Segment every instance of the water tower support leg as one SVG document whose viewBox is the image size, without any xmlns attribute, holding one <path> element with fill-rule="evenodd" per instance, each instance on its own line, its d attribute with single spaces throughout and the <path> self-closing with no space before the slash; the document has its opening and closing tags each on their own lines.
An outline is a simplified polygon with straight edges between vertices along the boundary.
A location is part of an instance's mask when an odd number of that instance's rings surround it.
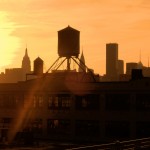
<svg viewBox="0 0 150 150">
<path fill-rule="evenodd" d="M 47 71 L 46 73 L 48 73 L 51 69 L 58 61 L 60 58 L 60 56 L 52 65 Z"/>
<path fill-rule="evenodd" d="M 66 59 L 66 57 L 57 67 L 55 70 L 57 70 L 63 63 Z"/>
<path fill-rule="evenodd" d="M 71 59 L 69 58 L 67 58 L 67 71 L 70 71 L 70 67 L 71 61 L 70 63 Z"/>
<path fill-rule="evenodd" d="M 71 57 L 74 61 L 74 62 L 78 64 L 78 66 L 80 66 L 82 70 L 86 73 L 86 71 L 80 64 L 81 62 L 81 64 L 85 66 L 88 71 L 91 75 L 93 79 L 94 82 L 96 82 L 96 80 L 93 73 L 79 58 L 77 58 L 80 63 L 78 63 L 73 57 Z"/>
</svg>

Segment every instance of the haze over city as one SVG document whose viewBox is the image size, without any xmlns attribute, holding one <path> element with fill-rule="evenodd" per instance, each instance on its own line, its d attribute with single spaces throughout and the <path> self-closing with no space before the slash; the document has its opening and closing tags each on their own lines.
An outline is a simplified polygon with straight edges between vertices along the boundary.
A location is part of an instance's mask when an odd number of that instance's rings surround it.
<svg viewBox="0 0 150 150">
<path fill-rule="evenodd" d="M 83 1 L 75 0 L 65 0 L 61 1 L 47 0 L 10 0 L 8 1 L 0 1 L 0 53 L 1 51 L 0 60 L 0 71 L 4 71 L 5 68 L 20 67 L 23 56 L 27 45 L 29 55 L 32 62 L 38 55 L 44 60 L 45 68 L 45 72 L 58 56 L 57 51 L 57 31 L 69 25 L 80 31 L 80 52 L 83 50 L 87 66 L 93 69 L 96 73 L 103 74 L 105 73 L 106 54 L 106 43 L 119 43 L 119 58 L 124 60 L 125 62 L 138 62 L 140 58 L 139 57 L 141 50 L 141 60 L 144 65 L 148 67 L 148 58 L 150 55 L 150 46 L 149 42 L 150 32 L 150 0 L 81 0 Z"/>
</svg>

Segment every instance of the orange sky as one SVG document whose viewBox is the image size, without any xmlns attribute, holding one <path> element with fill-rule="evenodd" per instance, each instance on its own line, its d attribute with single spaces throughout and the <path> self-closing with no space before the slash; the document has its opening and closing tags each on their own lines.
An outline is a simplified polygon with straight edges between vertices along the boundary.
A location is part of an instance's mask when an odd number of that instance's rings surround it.
<svg viewBox="0 0 150 150">
<path fill-rule="evenodd" d="M 148 64 L 148 58 L 150 54 L 150 0 L 4 0 L 0 2 L 0 50 L 1 54 L 0 59 L 0 69 L 2 72 L 6 68 L 20 67 L 27 43 L 28 51 L 30 58 L 32 62 L 38 56 L 44 60 L 45 66 L 45 72 L 57 58 L 57 31 L 63 29 L 69 25 L 74 28 L 81 31 L 80 34 L 81 51 L 83 49 L 87 66 L 94 69 L 96 73 L 103 74 L 105 73 L 105 47 L 106 43 L 115 42 L 119 44 L 119 59 L 123 59 L 125 62 L 138 62 L 139 60 L 140 50 L 141 52 L 141 60 L 146 67 Z"/>
</svg>

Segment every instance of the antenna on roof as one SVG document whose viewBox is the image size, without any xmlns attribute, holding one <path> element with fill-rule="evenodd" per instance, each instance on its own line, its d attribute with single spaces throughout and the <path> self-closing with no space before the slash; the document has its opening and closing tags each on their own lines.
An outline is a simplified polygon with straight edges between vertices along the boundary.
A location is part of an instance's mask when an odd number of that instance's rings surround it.
<svg viewBox="0 0 150 150">
<path fill-rule="evenodd" d="M 139 60 L 141 63 L 141 48 L 140 50 Z"/>
</svg>

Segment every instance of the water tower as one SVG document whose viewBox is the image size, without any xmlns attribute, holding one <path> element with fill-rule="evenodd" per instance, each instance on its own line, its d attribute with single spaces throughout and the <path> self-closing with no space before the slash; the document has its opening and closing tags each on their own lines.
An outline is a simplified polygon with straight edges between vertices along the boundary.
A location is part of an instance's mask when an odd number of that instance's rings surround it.
<svg viewBox="0 0 150 150">
<path fill-rule="evenodd" d="M 78 57 L 80 53 L 80 31 L 77 30 L 69 26 L 67 27 L 63 29 L 58 31 L 58 53 L 59 57 L 58 58 L 52 65 L 48 70 L 47 72 L 48 72 L 52 69 L 57 70 L 66 60 L 67 62 L 67 69 L 65 70 L 70 71 L 71 69 L 70 67 L 71 63 L 71 58 L 76 64 L 84 69 L 82 70 L 86 72 L 85 67 L 82 67 L 84 64 L 85 66 L 84 62 L 82 66 L 79 64 L 82 64 L 81 60 Z M 62 58 L 64 59 L 60 61 L 60 58 Z"/>
<path fill-rule="evenodd" d="M 60 57 L 64 57 L 69 58 L 73 56 L 78 57 L 78 56 L 80 52 L 80 32 L 78 30 L 74 29 L 69 26 L 59 31 L 58 32 L 58 54 Z"/>
<path fill-rule="evenodd" d="M 43 60 L 39 57 L 35 59 L 34 62 L 34 72 L 33 70 L 34 75 L 42 75 L 43 73 Z"/>
<path fill-rule="evenodd" d="M 48 70 L 46 73 L 47 73 L 51 70 L 57 70 L 66 60 L 67 62 L 66 72 L 71 70 L 71 60 L 73 60 L 86 74 L 86 70 L 91 73 L 91 74 L 94 79 L 93 74 L 88 68 L 83 61 L 78 58 L 78 57 L 80 53 L 80 31 L 77 30 L 69 26 L 63 29 L 58 31 L 58 53 L 59 57 L 58 58 L 52 65 Z M 61 62 L 60 60 L 61 58 Z"/>
</svg>

